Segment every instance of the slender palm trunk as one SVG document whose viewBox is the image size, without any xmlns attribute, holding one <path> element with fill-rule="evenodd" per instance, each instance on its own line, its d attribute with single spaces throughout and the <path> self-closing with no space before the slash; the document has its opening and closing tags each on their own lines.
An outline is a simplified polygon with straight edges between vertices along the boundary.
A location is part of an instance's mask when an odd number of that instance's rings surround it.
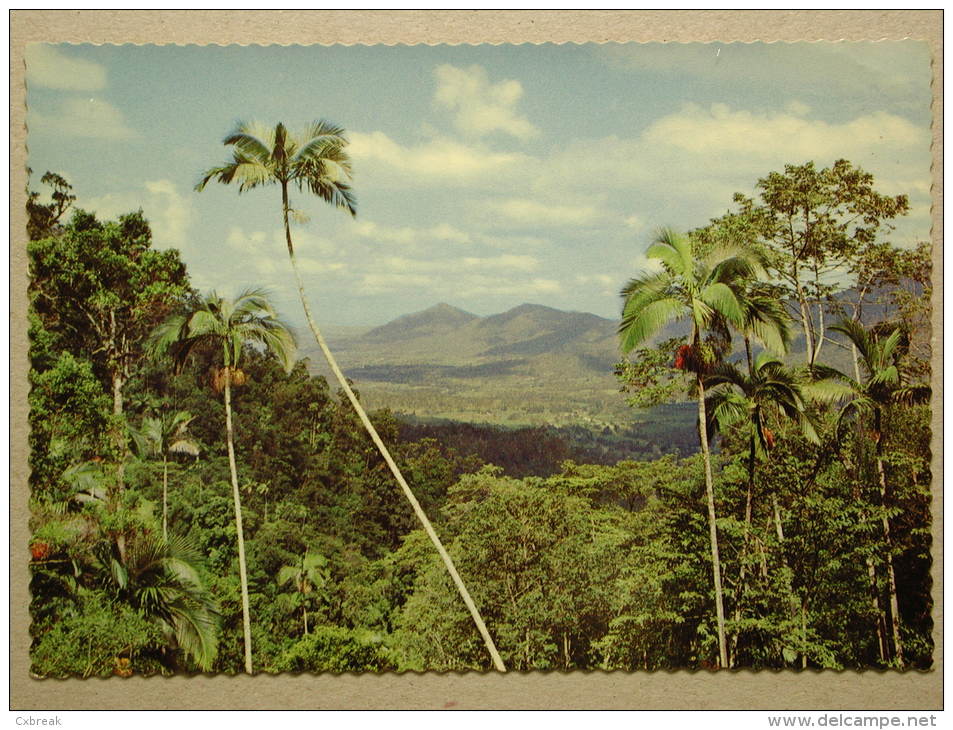
<svg viewBox="0 0 953 730">
<path fill-rule="evenodd" d="M 725 669 L 729 666 L 727 654 L 721 572 L 719 554 L 711 461 L 707 433 L 707 418 L 703 380 L 700 372 L 697 377 L 698 395 L 699 433 L 704 463 L 711 553 L 713 569 L 720 667 Z"/>
<path fill-rule="evenodd" d="M 121 495 L 124 490 L 124 477 L 128 446 L 124 424 L 122 418 L 124 411 L 123 387 L 125 383 L 121 374 L 117 371 L 112 374 L 113 415 L 116 419 L 115 441 L 117 452 L 116 495 Z"/>
<path fill-rule="evenodd" d="M 877 448 L 877 465 L 882 506 L 882 523 L 885 547 L 891 619 L 891 627 L 894 646 L 894 658 L 901 668 L 904 663 L 904 657 L 900 629 L 899 609 L 895 575 L 892 553 L 892 543 L 889 520 L 886 513 L 886 482 L 885 471 L 881 451 L 880 441 L 878 439 Z"/>
<path fill-rule="evenodd" d="M 506 668 L 475 604 L 448 554 L 419 503 L 351 388 L 326 343 L 312 316 L 305 293 L 293 246 L 290 229 L 287 183 L 282 181 L 283 220 L 288 251 L 294 272 L 300 297 L 309 327 L 339 384 L 357 413 L 362 423 L 390 469 L 440 556 L 482 637 L 496 669 L 505 673 Z"/>
<path fill-rule="evenodd" d="M 167 459 L 164 455 L 163 462 L 163 536 L 164 540 L 168 541 L 167 510 L 167 494 L 168 474 Z"/>
<path fill-rule="evenodd" d="M 885 663 L 889 662 L 889 650 L 886 637 L 886 621 L 884 613 L 881 609 L 876 570 L 872 557 L 868 555 L 865 560 L 870 590 L 871 607 L 876 618 L 876 629 L 879 653 L 881 662 Z M 859 485 L 855 482 L 852 487 L 852 496 L 855 503 L 860 505 L 862 497 Z M 865 526 L 869 518 L 866 510 L 861 510 L 860 517 L 860 523 Z M 860 436 L 858 432 L 858 441 Z"/>
<path fill-rule="evenodd" d="M 742 549 L 741 553 L 738 591 L 735 603 L 734 619 L 736 624 L 740 621 L 741 615 L 742 598 L 746 592 L 746 580 L 747 574 L 746 565 L 750 540 L 750 528 L 752 520 L 755 467 L 755 442 L 753 437 L 749 446 L 748 469 L 748 476 Z M 739 639 L 739 632 L 736 628 L 732 642 L 732 654 L 730 666 L 735 666 L 737 659 L 737 646 Z"/>
<path fill-rule="evenodd" d="M 233 428 L 232 424 L 230 383 L 231 379 L 231 368 L 226 356 L 224 384 L 224 396 L 226 419 L 226 429 L 227 445 L 234 504 L 237 535 L 243 622 L 245 671 L 250 674 L 253 672 L 251 643 L 250 612 L 243 531 L 241 505 L 236 463 L 233 442 Z"/>
<path fill-rule="evenodd" d="M 785 539 L 782 524 L 780 509 L 776 494 L 772 492 L 772 508 L 781 561 L 784 572 L 789 605 L 793 619 L 800 611 L 802 641 L 806 640 L 806 612 L 804 603 L 795 596 L 791 578 L 792 576 L 785 552 Z M 802 652 L 801 660 L 802 668 L 806 668 L 807 657 L 806 653 Z"/>
</svg>

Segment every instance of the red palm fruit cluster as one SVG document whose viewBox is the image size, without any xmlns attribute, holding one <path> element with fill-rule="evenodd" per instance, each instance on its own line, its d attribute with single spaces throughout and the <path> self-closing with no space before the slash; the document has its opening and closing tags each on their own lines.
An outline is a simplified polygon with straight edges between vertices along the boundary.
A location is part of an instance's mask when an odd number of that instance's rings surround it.
<svg viewBox="0 0 953 730">
<path fill-rule="evenodd" d="M 677 349 L 675 358 L 674 367 L 675 369 L 686 370 L 691 361 L 692 349 L 690 345 L 682 345 Z"/>
<path fill-rule="evenodd" d="M 37 561 L 45 559 L 50 551 L 50 544 L 43 541 L 38 541 L 31 543 L 30 547 L 32 558 Z"/>
</svg>

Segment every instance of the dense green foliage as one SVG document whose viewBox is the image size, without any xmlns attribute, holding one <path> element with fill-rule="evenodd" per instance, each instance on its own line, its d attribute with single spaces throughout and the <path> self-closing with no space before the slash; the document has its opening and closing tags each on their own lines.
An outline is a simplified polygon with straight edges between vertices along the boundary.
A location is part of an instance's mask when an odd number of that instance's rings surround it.
<svg viewBox="0 0 953 730">
<path fill-rule="evenodd" d="M 386 410 L 370 416 L 452 556 L 509 670 L 716 668 L 721 665 L 715 589 L 721 593 L 727 666 L 759 668 L 926 668 L 932 664 L 929 357 L 929 249 L 898 255 L 869 228 L 857 232 L 825 217 L 826 243 L 885 305 L 876 320 L 855 294 L 802 286 L 809 316 L 802 320 L 796 284 L 771 276 L 772 266 L 796 268 L 790 259 L 765 257 L 778 242 L 781 218 L 760 208 L 776 204 L 783 176 L 764 182 L 765 201 L 741 201 L 739 211 L 689 235 L 687 253 L 700 258 L 727 238 L 767 267 L 730 281 L 736 301 L 757 303 L 759 279 L 793 290 L 790 328 L 814 338 L 813 355 L 795 338 L 789 353 L 768 354 L 772 341 L 742 307 L 729 321 L 700 317 L 688 351 L 682 339 L 644 348 L 618 370 L 629 398 L 640 405 L 682 398 L 599 434 L 580 428 L 503 430 L 456 424 L 405 423 Z M 196 340 L 178 364 L 148 350 L 149 335 L 172 315 L 181 324 L 206 301 L 191 286 L 176 252 L 154 252 L 144 214 L 104 223 L 78 210 L 64 223 L 56 205 L 38 210 L 31 260 L 31 510 L 32 672 L 41 677 L 244 671 L 246 658 L 241 585 L 246 582 L 254 671 L 329 672 L 492 669 L 490 656 L 443 565 L 350 404 L 301 360 L 288 370 L 259 344 L 232 338 L 225 363 L 221 341 Z M 865 180 L 844 166 L 820 173 L 825 185 L 846 179 L 886 216 L 902 212 L 901 202 L 869 197 Z M 706 408 L 710 454 L 696 453 L 699 385 Z M 121 324 L 122 347 L 100 338 L 93 320 Z M 813 169 L 796 168 L 785 175 L 806 186 Z M 62 204 L 71 203 L 69 187 L 50 176 Z M 719 579 L 713 573 L 711 533 L 717 535 Z M 835 368 L 823 364 L 836 351 L 847 357 Z M 716 287 L 708 299 L 724 305 L 728 295 Z M 906 263 L 899 278 L 889 270 L 900 258 Z M 244 561 L 239 560 L 238 529 L 244 536 Z M 233 446 L 236 499 L 228 454 Z M 823 341 L 819 305 L 829 326 Z"/>
</svg>

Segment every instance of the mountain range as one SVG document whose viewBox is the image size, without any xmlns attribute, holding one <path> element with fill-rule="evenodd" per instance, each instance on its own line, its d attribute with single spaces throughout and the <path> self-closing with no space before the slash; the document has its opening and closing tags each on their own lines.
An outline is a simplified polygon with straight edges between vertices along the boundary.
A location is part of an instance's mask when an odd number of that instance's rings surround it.
<svg viewBox="0 0 953 730">
<path fill-rule="evenodd" d="M 536 304 L 523 304 L 500 314 L 480 316 L 442 302 L 427 309 L 399 317 L 379 327 L 329 329 L 326 337 L 342 368 L 370 408 L 385 408 L 422 419 L 439 419 L 505 425 L 583 425 L 592 428 L 617 427 L 639 417 L 626 405 L 613 372 L 619 359 L 617 321 L 582 312 L 564 311 Z M 848 349 L 828 344 L 822 361 L 845 370 L 849 367 Z M 805 346 L 800 327 L 794 322 L 788 361 L 802 363 Z M 673 322 L 662 329 L 651 342 L 687 334 L 686 322 Z M 331 374 L 316 347 L 303 350 L 316 374 Z M 871 306 L 866 312 L 865 325 L 888 317 L 888 313 Z M 741 357 L 740 342 L 735 341 L 736 357 Z"/>
<path fill-rule="evenodd" d="M 628 412 L 612 371 L 619 358 L 616 321 L 581 312 L 568 312 L 533 304 L 523 304 L 500 314 L 482 317 L 442 302 L 422 311 L 399 317 L 384 325 L 361 331 L 328 331 L 329 344 L 347 376 L 353 380 L 364 401 L 372 408 L 386 407 L 411 415 L 505 424 L 572 424 L 609 425 Z M 316 373 L 326 373 L 326 366 L 317 350 L 305 351 Z"/>
</svg>

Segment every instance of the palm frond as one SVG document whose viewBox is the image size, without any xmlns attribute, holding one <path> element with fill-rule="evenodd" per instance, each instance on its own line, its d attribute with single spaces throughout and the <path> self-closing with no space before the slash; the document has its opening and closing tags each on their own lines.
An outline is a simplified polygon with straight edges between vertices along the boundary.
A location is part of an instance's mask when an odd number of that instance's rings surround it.
<svg viewBox="0 0 953 730">
<path fill-rule="evenodd" d="M 698 297 L 703 302 L 712 310 L 736 327 L 743 328 L 744 320 L 744 312 L 733 289 L 725 283 L 717 281 L 710 284 L 700 291 Z M 706 318 L 703 322 L 707 325 L 710 319 Z"/>
<path fill-rule="evenodd" d="M 905 385 L 895 390 L 892 394 L 893 401 L 907 405 L 914 405 L 929 402 L 932 396 L 932 389 L 929 385 L 917 384 L 915 385 Z"/>
<path fill-rule="evenodd" d="M 306 187 L 313 194 L 338 209 L 343 209 L 355 217 L 357 212 L 357 199 L 350 186 L 342 181 L 333 181 L 310 176 L 298 179 L 299 187 Z"/>
<path fill-rule="evenodd" d="M 277 317 L 276 311 L 270 299 L 270 292 L 265 288 L 259 287 L 242 290 L 232 301 L 232 307 L 228 317 L 239 321 L 248 317 Z"/>
<path fill-rule="evenodd" d="M 750 400 L 732 390 L 717 390 L 707 400 L 710 413 L 710 419 L 715 422 L 720 430 L 724 431 L 734 425 L 748 421 L 750 414 Z"/>
<path fill-rule="evenodd" d="M 169 445 L 168 450 L 171 453 L 182 453 L 190 456 L 197 457 L 200 452 L 198 445 L 191 441 L 186 439 L 179 439 Z"/>
<path fill-rule="evenodd" d="M 694 268 L 694 263 L 691 246 L 691 241 L 686 237 L 681 235 L 672 228 L 665 227 L 658 229 L 653 243 L 646 252 L 647 257 L 660 260 L 667 265 L 672 273 L 681 276 L 690 276 Z"/>
<path fill-rule="evenodd" d="M 326 119 L 319 119 L 312 122 L 304 128 L 300 134 L 296 136 L 296 140 L 301 147 L 311 140 L 327 138 L 336 138 L 345 142 L 346 141 L 344 128 Z"/>
<path fill-rule="evenodd" d="M 832 331 L 845 335 L 851 343 L 855 346 L 868 368 L 872 369 L 873 361 L 876 359 L 874 350 L 875 343 L 873 338 L 869 332 L 858 322 L 848 319 L 844 319 L 828 327 Z"/>
<path fill-rule="evenodd" d="M 663 265 L 671 274 L 680 275 L 684 272 L 684 260 L 679 250 L 667 242 L 657 241 L 650 245 L 645 254 L 646 258 L 654 260 L 660 261 Z"/>
<path fill-rule="evenodd" d="M 787 352 L 791 337 L 789 322 L 789 318 L 782 301 L 774 297 L 752 293 L 742 295 L 742 305 L 744 309 L 745 329 L 751 333 L 756 341 L 770 351 L 781 354 Z"/>
<path fill-rule="evenodd" d="M 209 309 L 197 309 L 189 319 L 187 335 L 188 339 L 195 340 L 209 337 L 222 336 L 224 333 L 223 323 L 215 313 Z"/>
<path fill-rule="evenodd" d="M 706 388 L 712 388 L 724 385 L 734 386 L 744 391 L 749 389 L 749 378 L 744 374 L 732 363 L 722 361 L 715 364 L 704 378 L 704 383 Z"/>
<path fill-rule="evenodd" d="M 831 378 L 825 378 L 801 385 L 801 391 L 803 396 L 812 401 L 819 403 L 833 403 L 851 399 L 857 395 L 858 391 L 852 384 L 839 379 Z"/>
<path fill-rule="evenodd" d="M 224 138 L 223 144 L 227 146 L 234 146 L 245 156 L 266 165 L 271 157 L 271 151 L 274 144 L 274 130 L 259 122 L 240 122 L 236 123 L 236 128 Z"/>
<path fill-rule="evenodd" d="M 712 282 L 730 283 L 757 278 L 761 272 L 752 259 L 736 248 L 726 248 L 722 247 L 712 252 L 705 260 L 705 268 L 710 272 L 709 277 Z"/>
<path fill-rule="evenodd" d="M 879 361 L 878 366 L 884 368 L 893 359 L 894 353 L 903 340 L 904 334 L 903 329 L 898 327 L 892 331 L 890 335 L 878 343 L 879 347 Z"/>
<path fill-rule="evenodd" d="M 619 329 L 621 339 L 620 346 L 622 353 L 626 354 L 656 334 L 667 322 L 678 319 L 685 314 L 685 306 L 683 302 L 670 296 L 657 299 L 638 309 L 626 307 Z"/>
</svg>

